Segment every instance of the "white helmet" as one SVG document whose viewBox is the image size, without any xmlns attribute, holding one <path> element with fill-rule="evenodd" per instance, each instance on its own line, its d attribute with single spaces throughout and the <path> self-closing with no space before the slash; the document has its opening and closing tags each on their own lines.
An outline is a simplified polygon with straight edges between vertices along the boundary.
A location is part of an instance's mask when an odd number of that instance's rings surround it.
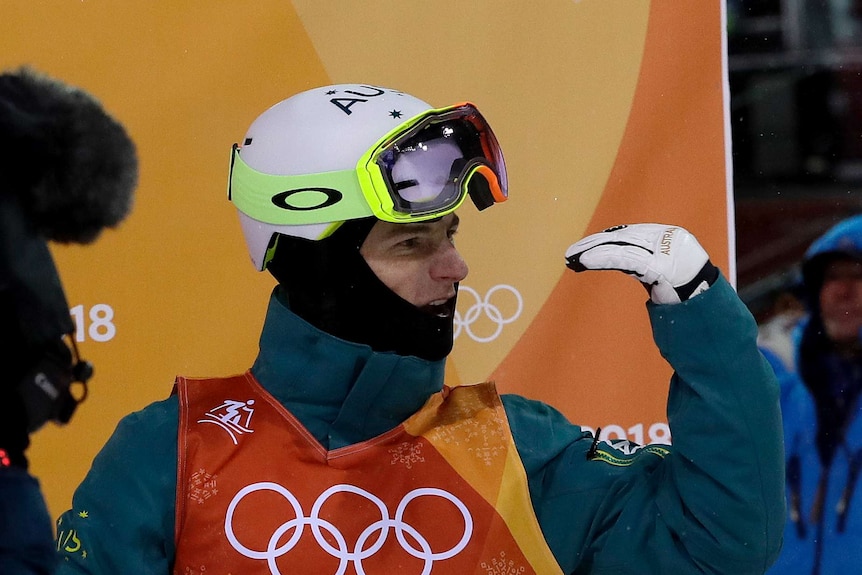
<svg viewBox="0 0 862 575">
<path fill-rule="evenodd" d="M 266 110 L 250 125 L 242 145 L 233 145 L 228 196 L 236 206 L 253 264 L 262 271 L 271 257 L 276 233 L 318 241 L 328 236 L 345 220 L 373 216 L 393 222 L 416 221 L 438 217 L 457 208 L 468 193 L 480 209 L 506 199 L 505 166 L 496 139 L 477 109 L 470 102 L 436 110 L 426 102 L 396 90 L 360 84 L 340 84 L 311 89 L 288 98 Z"/>
</svg>

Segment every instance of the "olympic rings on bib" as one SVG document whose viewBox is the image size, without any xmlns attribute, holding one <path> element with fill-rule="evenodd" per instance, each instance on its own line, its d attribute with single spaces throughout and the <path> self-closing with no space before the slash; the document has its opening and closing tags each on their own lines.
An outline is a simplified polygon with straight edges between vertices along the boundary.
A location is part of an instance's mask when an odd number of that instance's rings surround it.
<svg viewBox="0 0 862 575">
<path fill-rule="evenodd" d="M 460 553 L 470 541 L 473 530 L 472 516 L 465 504 L 452 494 L 438 488 L 421 488 L 412 490 L 400 500 L 393 518 L 382 500 L 366 490 L 347 484 L 334 485 L 323 492 L 313 504 L 308 517 L 304 515 L 300 502 L 288 489 L 274 482 L 259 482 L 245 487 L 234 496 L 227 510 L 225 520 L 225 534 L 232 547 L 247 558 L 267 561 L 271 575 L 282 575 L 275 561 L 291 551 L 299 542 L 308 526 L 315 541 L 327 553 L 340 561 L 334 575 L 344 575 L 349 564 L 353 564 L 357 575 L 365 575 L 362 561 L 377 553 L 387 541 L 390 529 L 394 530 L 396 540 L 403 550 L 413 556 L 424 561 L 422 575 L 430 575 L 434 561 L 446 560 Z M 284 497 L 292 506 L 295 517 L 284 522 L 272 534 L 265 550 L 250 549 L 241 543 L 236 536 L 233 528 L 235 511 L 242 499 L 251 493 L 264 490 L 272 491 Z M 464 531 L 459 541 L 450 549 L 435 552 L 426 538 L 414 527 L 404 521 L 404 514 L 408 504 L 421 497 L 439 497 L 452 503 L 461 514 L 464 521 Z M 366 498 L 380 510 L 381 519 L 373 522 L 362 531 L 351 550 L 344 536 L 337 526 L 320 517 L 321 508 L 330 497 L 339 493 L 350 493 Z M 293 529 L 292 534 L 283 544 L 279 545 L 280 538 Z M 338 546 L 333 546 L 325 537 L 323 531 L 327 532 Z M 418 544 L 418 549 L 405 537 L 405 533 Z"/>
</svg>

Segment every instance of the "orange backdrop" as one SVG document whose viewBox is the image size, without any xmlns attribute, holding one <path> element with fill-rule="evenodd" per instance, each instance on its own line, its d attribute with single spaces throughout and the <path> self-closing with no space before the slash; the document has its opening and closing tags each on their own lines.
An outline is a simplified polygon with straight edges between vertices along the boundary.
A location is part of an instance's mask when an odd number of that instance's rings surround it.
<svg viewBox="0 0 862 575">
<path fill-rule="evenodd" d="M 253 359 L 272 278 L 252 270 L 235 213 L 225 195 L 228 152 L 259 112 L 297 91 L 332 82 L 362 82 L 400 89 L 440 106 L 467 99 L 475 102 L 493 125 L 506 154 L 510 175 L 511 201 L 481 214 L 463 209 L 459 246 L 472 268 L 460 296 L 456 348 L 447 367 L 452 384 L 494 378 L 502 389 L 549 401 L 578 423 L 641 442 L 667 439 L 664 408 L 669 371 L 652 344 L 644 306 L 645 293 L 635 282 L 615 273 L 572 274 L 562 266 L 566 247 L 584 235 L 618 223 L 652 221 L 679 224 L 692 230 L 729 277 L 733 279 L 722 2 L 678 3 L 643 0 L 562 0 L 534 3 L 506 0 L 407 2 L 376 0 L 364 3 L 258 0 L 254 2 L 169 0 L 114 2 L 90 0 L 13 0 L 4 3 L 4 33 L 0 38 L 0 65 L 4 70 L 27 64 L 91 92 L 126 126 L 138 145 L 142 173 L 132 216 L 90 247 L 52 247 L 78 327 L 80 351 L 97 367 L 89 397 L 66 427 L 48 426 L 33 436 L 32 471 L 41 479 L 52 515 L 64 510 L 95 455 L 122 416 L 168 394 L 175 375 L 223 375 L 245 370 Z"/>
</svg>

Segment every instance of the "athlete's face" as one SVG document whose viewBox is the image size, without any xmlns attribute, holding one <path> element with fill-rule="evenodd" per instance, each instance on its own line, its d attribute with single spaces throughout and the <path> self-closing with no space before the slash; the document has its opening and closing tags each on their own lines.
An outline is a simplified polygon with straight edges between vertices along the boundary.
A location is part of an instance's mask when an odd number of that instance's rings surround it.
<svg viewBox="0 0 862 575">
<path fill-rule="evenodd" d="M 454 297 L 456 293 L 456 283 L 464 279 L 468 272 L 468 267 L 455 247 L 453 239 L 460 223 L 456 214 L 450 214 L 440 219 L 427 222 L 404 224 L 397 224 L 380 221 L 376 223 L 362 245 L 360 253 L 374 273 L 386 286 L 403 299 L 425 311 L 443 316 L 453 315 L 454 311 Z"/>
<path fill-rule="evenodd" d="M 862 262 L 844 259 L 834 261 L 828 264 L 825 270 L 823 283 L 820 292 L 819 300 L 822 320 L 828 337 L 836 343 L 847 343 L 856 341 L 862 328 Z"/>
</svg>

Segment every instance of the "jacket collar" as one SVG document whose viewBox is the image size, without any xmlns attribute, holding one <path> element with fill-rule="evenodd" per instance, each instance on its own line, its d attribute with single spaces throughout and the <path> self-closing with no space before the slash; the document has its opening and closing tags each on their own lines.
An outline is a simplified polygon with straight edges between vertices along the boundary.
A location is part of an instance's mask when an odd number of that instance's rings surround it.
<svg viewBox="0 0 862 575">
<path fill-rule="evenodd" d="M 251 371 L 264 388 L 289 410 L 325 448 L 330 450 L 370 439 L 397 426 L 418 410 L 431 395 L 443 388 L 445 360 L 433 362 L 410 356 L 375 352 L 368 346 L 339 339 L 315 328 L 293 313 L 281 299 L 277 287 L 270 300 L 260 340 L 260 351 Z"/>
</svg>

